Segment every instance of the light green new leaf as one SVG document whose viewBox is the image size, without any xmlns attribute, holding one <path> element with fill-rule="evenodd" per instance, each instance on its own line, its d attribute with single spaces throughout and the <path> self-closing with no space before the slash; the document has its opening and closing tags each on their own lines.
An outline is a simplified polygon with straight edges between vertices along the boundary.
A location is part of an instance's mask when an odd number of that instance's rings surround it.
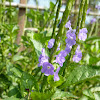
<svg viewBox="0 0 100 100">
<path fill-rule="evenodd" d="M 46 93 L 35 92 L 31 92 L 31 96 L 32 100 L 49 100 L 53 94 L 54 93 L 48 93 L 50 92 Z"/>
<path fill-rule="evenodd" d="M 75 84 L 79 83 L 88 79 L 95 78 L 93 77 L 100 76 L 100 67 L 92 66 L 87 66 L 83 65 L 85 66 L 79 66 L 74 69 L 73 70 L 69 75 L 67 78 L 67 80 L 59 87 L 62 88 Z"/>
<path fill-rule="evenodd" d="M 13 59 L 14 62 L 20 60 L 24 59 L 24 57 L 20 55 L 15 55 L 14 54 Z"/>
</svg>

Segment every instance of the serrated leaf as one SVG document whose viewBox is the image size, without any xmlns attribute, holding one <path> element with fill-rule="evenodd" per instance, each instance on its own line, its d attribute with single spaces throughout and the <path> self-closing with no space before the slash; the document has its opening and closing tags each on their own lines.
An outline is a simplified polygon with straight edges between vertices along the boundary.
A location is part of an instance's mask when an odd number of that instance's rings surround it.
<svg viewBox="0 0 100 100">
<path fill-rule="evenodd" d="M 53 94 L 54 93 L 48 93 L 50 92 L 46 93 L 35 92 L 31 92 L 31 96 L 32 100 L 46 100 L 50 99 Z"/>
<path fill-rule="evenodd" d="M 67 78 L 67 79 L 60 87 L 60 88 L 64 88 L 64 87 L 68 86 L 79 83 L 88 79 L 90 79 L 97 76 L 100 76 L 100 68 L 95 66 L 80 66 L 78 67 L 77 67 L 74 69 L 73 70 L 69 75 Z"/>
<path fill-rule="evenodd" d="M 77 98 L 77 96 L 75 96 L 72 94 L 71 93 L 62 91 L 57 89 L 57 90 L 52 97 L 52 99 L 60 98 L 60 99 L 65 97 L 68 98 Z"/>
</svg>

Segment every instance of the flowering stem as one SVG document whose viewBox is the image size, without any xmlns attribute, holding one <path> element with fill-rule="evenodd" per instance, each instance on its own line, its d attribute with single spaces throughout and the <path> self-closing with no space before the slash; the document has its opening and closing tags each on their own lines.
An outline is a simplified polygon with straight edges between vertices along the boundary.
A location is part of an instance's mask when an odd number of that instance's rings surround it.
<svg viewBox="0 0 100 100">
<path fill-rule="evenodd" d="M 72 8 L 72 6 L 75 0 L 68 0 L 66 4 L 66 6 L 65 10 L 63 14 L 62 20 L 60 25 L 58 33 L 55 40 L 54 47 L 52 48 L 50 54 L 51 52 L 50 56 L 50 60 L 49 61 L 51 62 L 55 53 L 57 49 L 57 47 L 58 45 L 63 32 L 64 27 L 67 21 L 67 20 Z"/>
<path fill-rule="evenodd" d="M 59 0 L 59 2 L 56 14 L 55 22 L 53 28 L 52 37 L 50 38 L 54 38 L 55 35 L 55 31 L 58 20 L 59 12 L 60 12 L 60 8 L 62 3 L 61 4 L 61 0 Z"/>
<path fill-rule="evenodd" d="M 95 26 L 95 23 L 93 23 L 89 34 L 89 37 L 91 37 L 93 31 Z"/>
<path fill-rule="evenodd" d="M 85 0 L 81 0 L 80 8 L 79 11 L 77 24 L 76 29 L 76 36 L 78 34 L 81 24 L 83 11 Z"/>
<path fill-rule="evenodd" d="M 85 3 L 83 11 L 82 21 L 81 23 L 81 27 L 82 29 L 85 25 L 85 22 L 87 10 L 89 2 L 89 0 L 86 0 Z"/>
</svg>

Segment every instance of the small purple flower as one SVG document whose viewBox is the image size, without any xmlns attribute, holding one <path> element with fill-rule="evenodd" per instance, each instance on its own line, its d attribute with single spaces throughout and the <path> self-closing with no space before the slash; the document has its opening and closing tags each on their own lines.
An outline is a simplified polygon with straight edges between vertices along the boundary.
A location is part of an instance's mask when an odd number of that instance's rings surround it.
<svg viewBox="0 0 100 100">
<path fill-rule="evenodd" d="M 48 62 L 44 62 L 43 65 L 42 69 L 41 70 L 42 73 L 44 73 L 44 75 L 49 76 L 49 75 L 53 75 L 54 73 L 54 68 L 52 64 Z"/>
<path fill-rule="evenodd" d="M 69 46 L 67 43 L 66 46 L 65 50 L 68 55 L 71 51 L 72 46 Z"/>
<path fill-rule="evenodd" d="M 48 62 L 48 56 L 45 55 L 45 49 L 43 47 L 42 52 L 42 53 L 39 58 L 39 62 L 38 67 L 43 66 L 44 61 L 45 62 Z"/>
<path fill-rule="evenodd" d="M 81 40 L 85 41 L 87 37 L 87 34 L 86 33 L 88 32 L 86 28 L 83 28 L 79 30 L 79 32 L 78 36 L 79 40 Z"/>
<path fill-rule="evenodd" d="M 32 19 L 28 19 L 29 22 L 32 22 Z"/>
<path fill-rule="evenodd" d="M 57 54 L 55 62 L 58 63 L 62 68 L 64 61 L 65 63 L 65 58 L 62 56 L 58 56 Z"/>
<path fill-rule="evenodd" d="M 78 44 L 77 50 L 76 48 L 75 55 L 73 57 L 73 61 L 77 63 L 82 59 L 82 53 L 80 49 L 80 46 Z"/>
<path fill-rule="evenodd" d="M 53 47 L 55 40 L 56 39 L 50 39 L 48 43 L 48 48 L 51 49 Z"/>
<path fill-rule="evenodd" d="M 65 57 L 67 56 L 67 52 L 64 50 L 62 51 L 57 55 L 56 56 L 56 60 L 53 61 L 57 63 L 62 67 L 64 62 L 65 62 Z"/>
<path fill-rule="evenodd" d="M 65 50 L 61 50 L 63 51 L 59 51 L 61 52 L 57 55 L 59 56 L 66 57 L 67 55 L 66 51 Z"/>
<path fill-rule="evenodd" d="M 60 44 L 59 42 L 57 49 L 58 52 L 60 49 Z"/>
<path fill-rule="evenodd" d="M 12 54 L 10 53 L 7 55 L 12 56 Z"/>
<path fill-rule="evenodd" d="M 7 12 L 9 11 L 5 11 L 5 15 Z"/>
<path fill-rule="evenodd" d="M 86 14 L 90 14 L 89 13 L 91 9 L 90 7 L 89 9 L 88 9 Z"/>
<path fill-rule="evenodd" d="M 60 71 L 60 67 L 58 67 L 56 71 L 55 73 L 54 71 L 54 81 L 59 81 L 60 79 L 58 75 L 59 71 Z"/>
<path fill-rule="evenodd" d="M 72 29 L 71 26 L 71 24 L 70 19 L 65 25 L 66 28 Z"/>
<path fill-rule="evenodd" d="M 77 63 L 81 60 L 80 56 L 79 58 L 77 54 L 76 53 L 73 57 L 73 61 Z"/>
<path fill-rule="evenodd" d="M 92 23 L 96 22 L 96 18 L 92 18 L 91 20 L 91 24 L 94 24 Z"/>
<path fill-rule="evenodd" d="M 67 39 L 65 40 L 68 45 L 72 46 L 76 44 L 76 33 L 75 35 L 76 30 L 68 30 L 66 35 Z"/>
<path fill-rule="evenodd" d="M 95 6 L 96 9 L 100 10 L 100 6 L 98 5 Z"/>
</svg>

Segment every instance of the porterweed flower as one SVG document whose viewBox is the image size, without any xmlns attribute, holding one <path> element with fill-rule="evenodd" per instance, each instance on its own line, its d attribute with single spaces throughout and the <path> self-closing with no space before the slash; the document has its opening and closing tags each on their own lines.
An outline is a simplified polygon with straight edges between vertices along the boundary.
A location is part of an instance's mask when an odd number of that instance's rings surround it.
<svg viewBox="0 0 100 100">
<path fill-rule="evenodd" d="M 54 68 L 52 64 L 48 62 L 44 62 L 43 65 L 42 69 L 41 70 L 42 73 L 44 73 L 44 75 L 49 76 L 49 75 L 53 75 L 54 73 Z"/>
<path fill-rule="evenodd" d="M 92 18 L 91 20 L 91 24 L 94 24 L 92 23 L 96 22 L 96 18 Z"/>
<path fill-rule="evenodd" d="M 44 61 L 45 62 L 48 62 L 48 59 L 49 57 L 45 55 L 45 49 L 43 47 L 42 52 L 42 53 L 39 58 L 39 62 L 38 67 L 43 66 Z"/>
<path fill-rule="evenodd" d="M 53 61 L 57 63 L 61 66 L 62 68 L 64 61 L 65 63 L 65 58 L 67 55 L 66 51 L 64 50 L 62 51 L 56 56 L 56 60 Z"/>
<path fill-rule="evenodd" d="M 68 55 L 71 51 L 72 46 L 71 46 L 67 44 L 66 43 L 66 47 L 65 50 Z"/>
<path fill-rule="evenodd" d="M 100 10 L 100 5 L 96 5 L 95 8 L 99 10 Z"/>
<path fill-rule="evenodd" d="M 77 50 L 76 48 L 75 55 L 73 57 L 73 61 L 77 63 L 82 59 L 82 53 L 80 49 L 80 46 L 78 44 Z"/>
<path fill-rule="evenodd" d="M 71 29 L 69 30 L 68 30 L 66 35 L 67 39 L 65 40 L 68 45 L 72 46 L 76 44 L 76 33 L 75 35 L 76 30 Z"/>
<path fill-rule="evenodd" d="M 90 7 L 89 9 L 88 9 L 86 14 L 90 14 L 89 13 L 91 9 Z"/>
<path fill-rule="evenodd" d="M 71 24 L 70 19 L 65 25 L 66 28 L 72 29 L 71 26 Z"/>
<path fill-rule="evenodd" d="M 12 54 L 10 53 L 7 55 L 12 56 Z"/>
<path fill-rule="evenodd" d="M 55 41 L 56 40 L 52 38 L 52 40 L 51 38 L 48 43 L 48 47 L 50 50 L 53 46 Z"/>
<path fill-rule="evenodd" d="M 32 22 L 32 19 L 28 19 L 29 22 Z"/>
<path fill-rule="evenodd" d="M 64 61 L 65 63 L 65 57 L 57 55 L 56 58 L 56 60 L 54 62 L 58 63 L 62 68 Z"/>
<path fill-rule="evenodd" d="M 86 33 L 88 32 L 86 28 L 83 28 L 79 30 L 79 32 L 78 36 L 79 40 L 85 41 L 87 37 L 87 34 Z"/>
<path fill-rule="evenodd" d="M 54 81 L 59 81 L 60 79 L 58 75 L 59 71 L 60 71 L 60 67 L 58 67 L 56 71 L 55 73 L 54 71 Z"/>
</svg>

